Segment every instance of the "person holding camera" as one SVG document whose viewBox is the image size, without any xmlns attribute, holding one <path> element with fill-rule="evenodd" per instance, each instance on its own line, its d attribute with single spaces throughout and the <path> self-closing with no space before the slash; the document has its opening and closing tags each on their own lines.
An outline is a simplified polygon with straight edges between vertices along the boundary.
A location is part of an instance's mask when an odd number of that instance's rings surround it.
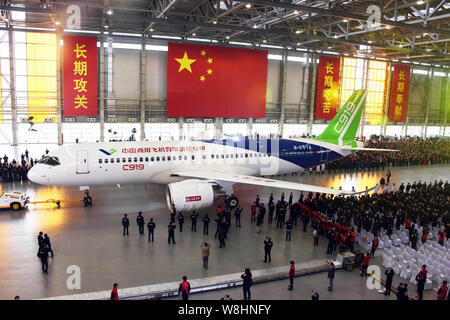
<svg viewBox="0 0 450 320">
<path fill-rule="evenodd" d="M 271 250 L 273 246 L 273 243 L 270 237 L 266 237 L 264 240 L 265 259 L 265 260 L 262 262 L 267 263 L 267 257 L 269 260 L 269 264 L 271 261 Z"/>
</svg>

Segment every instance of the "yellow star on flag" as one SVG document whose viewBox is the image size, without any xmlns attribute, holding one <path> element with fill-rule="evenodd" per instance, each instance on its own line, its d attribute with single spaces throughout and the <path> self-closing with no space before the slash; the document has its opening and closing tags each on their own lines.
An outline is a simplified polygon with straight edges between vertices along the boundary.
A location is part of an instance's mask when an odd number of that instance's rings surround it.
<svg viewBox="0 0 450 320">
<path fill-rule="evenodd" d="M 205 56 L 206 55 L 206 51 L 204 50 L 202 50 L 201 53 L 202 56 Z"/>
<path fill-rule="evenodd" d="M 213 59 L 212 58 L 208 58 L 207 62 L 210 64 L 213 63 Z"/>
<path fill-rule="evenodd" d="M 195 62 L 197 60 L 195 59 L 189 59 L 186 50 L 183 57 L 184 58 L 175 58 L 175 59 L 180 65 L 178 72 L 180 72 L 185 69 L 192 73 L 191 66 L 191 64 Z"/>
<path fill-rule="evenodd" d="M 200 76 L 200 81 L 204 82 L 205 80 L 205 76 L 201 75 L 203 76 Z"/>
<path fill-rule="evenodd" d="M 207 70 L 208 75 L 211 75 L 213 71 L 210 69 Z"/>
</svg>

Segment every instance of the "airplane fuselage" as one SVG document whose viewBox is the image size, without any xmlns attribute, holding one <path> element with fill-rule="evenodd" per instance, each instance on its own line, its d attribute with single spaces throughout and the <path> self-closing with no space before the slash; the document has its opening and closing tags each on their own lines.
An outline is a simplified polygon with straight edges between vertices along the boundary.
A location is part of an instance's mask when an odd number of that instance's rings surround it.
<svg viewBox="0 0 450 320">
<path fill-rule="evenodd" d="M 164 184 L 180 181 L 186 179 L 171 175 L 180 170 L 199 169 L 205 171 L 219 169 L 225 172 L 256 176 L 268 176 L 301 171 L 318 166 L 350 154 L 352 151 L 342 150 L 336 145 L 309 139 L 242 139 L 237 141 L 227 140 L 189 141 L 158 141 L 124 142 L 86 143 L 68 145 L 49 153 L 48 157 L 56 157 L 58 164 L 52 162 L 36 164 L 29 172 L 30 180 L 45 185 L 86 186 L 112 184 L 145 183 L 150 182 Z"/>
</svg>

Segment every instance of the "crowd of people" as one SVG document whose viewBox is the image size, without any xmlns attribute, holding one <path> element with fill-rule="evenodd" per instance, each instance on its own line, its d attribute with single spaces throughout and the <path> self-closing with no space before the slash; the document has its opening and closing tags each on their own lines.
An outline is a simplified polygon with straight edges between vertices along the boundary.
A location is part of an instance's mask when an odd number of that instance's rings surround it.
<svg viewBox="0 0 450 320">
<path fill-rule="evenodd" d="M 360 151 L 348 156 L 326 164 L 325 169 L 329 173 L 362 172 L 381 169 L 385 170 L 385 167 L 394 166 L 423 165 L 441 163 L 447 163 L 450 158 L 450 140 L 434 138 L 423 139 L 419 138 L 401 139 L 390 140 L 381 138 L 367 140 L 363 146 L 367 148 L 387 149 L 400 150 L 397 152 L 380 152 L 376 151 L 364 152 Z"/>
<path fill-rule="evenodd" d="M 31 158 L 27 149 L 21 155 L 21 160 L 19 161 L 13 159 L 9 162 L 9 157 L 5 154 L 0 160 L 0 182 L 28 181 L 27 175 L 28 171 L 41 159 L 35 159 Z M 46 149 L 45 154 L 49 153 L 49 149 Z"/>
</svg>

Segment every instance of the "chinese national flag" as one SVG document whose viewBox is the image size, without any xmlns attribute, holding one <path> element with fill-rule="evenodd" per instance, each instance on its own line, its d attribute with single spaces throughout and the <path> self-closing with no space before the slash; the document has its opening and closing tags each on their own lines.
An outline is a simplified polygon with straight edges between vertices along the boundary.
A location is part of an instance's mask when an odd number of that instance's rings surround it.
<svg viewBox="0 0 450 320">
<path fill-rule="evenodd" d="M 168 48 L 167 75 L 167 117 L 226 117 L 259 118 L 265 117 L 267 69 L 267 51 L 199 45 L 169 43 Z"/>
</svg>

